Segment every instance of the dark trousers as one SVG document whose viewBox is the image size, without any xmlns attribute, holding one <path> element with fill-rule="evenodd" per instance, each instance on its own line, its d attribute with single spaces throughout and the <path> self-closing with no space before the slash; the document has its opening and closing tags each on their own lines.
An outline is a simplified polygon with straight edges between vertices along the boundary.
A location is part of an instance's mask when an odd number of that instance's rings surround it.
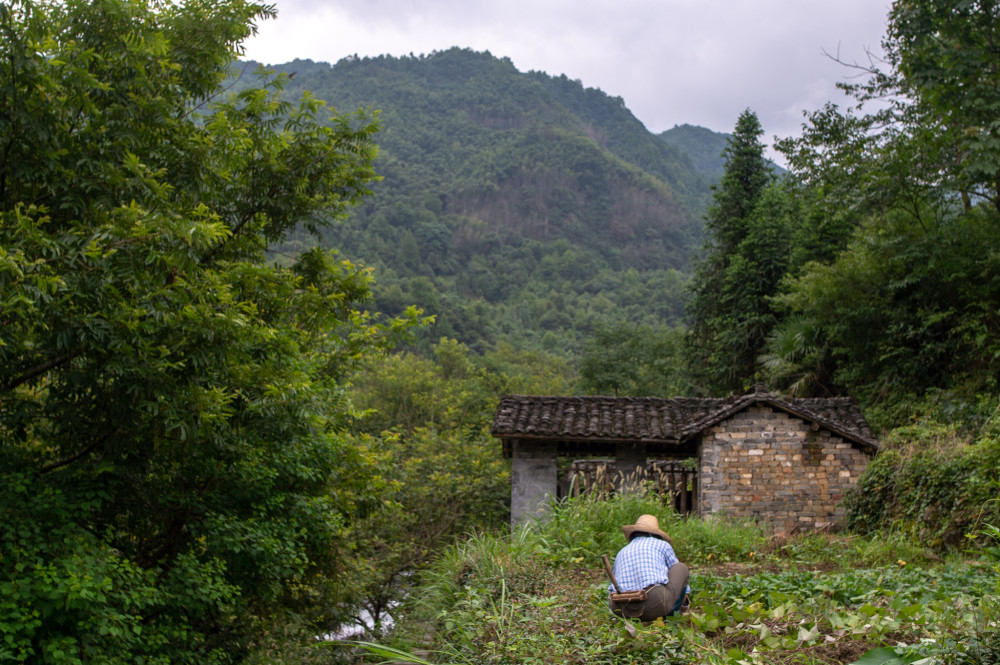
<svg viewBox="0 0 1000 665">
<path fill-rule="evenodd" d="M 641 613 L 636 617 L 645 622 L 653 621 L 658 618 L 669 616 L 673 614 L 679 609 L 684 597 L 684 592 L 689 580 L 690 573 L 688 567 L 682 563 L 678 563 L 669 569 L 669 576 L 668 583 L 655 585 L 647 588 L 647 598 L 643 605 Z M 615 614 L 621 615 L 616 609 L 609 601 L 609 606 Z"/>
</svg>

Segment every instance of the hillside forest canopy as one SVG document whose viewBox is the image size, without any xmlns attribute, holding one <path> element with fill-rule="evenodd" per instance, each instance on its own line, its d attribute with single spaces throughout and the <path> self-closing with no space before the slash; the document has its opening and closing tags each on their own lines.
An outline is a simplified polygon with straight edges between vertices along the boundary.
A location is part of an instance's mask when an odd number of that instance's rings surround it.
<svg viewBox="0 0 1000 665">
<path fill-rule="evenodd" d="M 13 0 L 0 10 L 0 661 L 53 663 L 296 663 L 338 659 L 315 640 L 354 625 L 385 635 L 400 599 L 418 596 L 451 544 L 475 534 L 506 534 L 511 472 L 488 428 L 498 399 L 507 393 L 726 396 L 760 383 L 795 396 L 853 395 L 886 444 L 846 506 L 852 532 L 912 539 L 940 555 L 988 546 L 973 537 L 999 521 L 1000 394 L 1000 7 L 991 2 L 900 0 L 890 8 L 884 60 L 849 64 L 848 103 L 808 111 L 801 136 L 777 141 L 787 172 L 765 160 L 764 127 L 748 108 L 725 137 L 688 125 L 653 136 L 618 99 L 562 76 L 517 71 L 508 59 L 456 48 L 417 57 L 349 58 L 333 65 L 302 60 L 268 69 L 240 60 L 242 43 L 275 9 L 248 0 L 192 0 L 188 2 Z M 543 556 L 532 557 L 529 573 L 541 580 Z"/>
<path fill-rule="evenodd" d="M 455 339 L 481 355 L 503 343 L 574 359 L 595 331 L 623 320 L 656 328 L 678 326 L 683 318 L 684 287 L 692 253 L 700 244 L 700 215 L 709 197 L 712 175 L 699 170 L 685 152 L 647 131 L 619 99 L 562 76 L 517 71 L 507 58 L 455 48 L 425 56 L 348 58 L 332 65 L 299 60 L 272 68 L 291 77 L 284 91 L 290 100 L 306 90 L 340 109 L 376 109 L 382 126 L 375 165 L 382 179 L 372 185 L 373 194 L 340 224 L 323 231 L 323 245 L 376 269 L 375 303 L 379 310 L 394 314 L 415 302 L 436 320 L 417 334 L 417 347 L 425 356 L 441 337 Z M 234 88 L 252 84 L 255 62 L 241 63 Z"/>
</svg>

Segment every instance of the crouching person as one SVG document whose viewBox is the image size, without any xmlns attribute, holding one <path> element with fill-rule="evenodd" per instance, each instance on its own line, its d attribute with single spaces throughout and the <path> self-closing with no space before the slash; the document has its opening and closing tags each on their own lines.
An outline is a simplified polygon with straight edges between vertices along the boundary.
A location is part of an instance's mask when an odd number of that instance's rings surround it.
<svg viewBox="0 0 1000 665">
<path fill-rule="evenodd" d="M 645 599 L 637 600 L 634 594 L 623 594 L 633 597 L 626 601 L 615 601 L 615 588 L 613 584 L 609 588 L 609 608 L 617 615 L 632 618 L 638 618 L 646 622 L 686 611 L 689 603 L 688 592 L 689 571 L 687 566 L 678 560 L 669 537 L 659 526 L 658 519 L 652 515 L 641 515 L 634 525 L 626 525 L 622 527 L 627 543 L 614 557 L 613 576 L 621 592 L 645 591 Z"/>
</svg>

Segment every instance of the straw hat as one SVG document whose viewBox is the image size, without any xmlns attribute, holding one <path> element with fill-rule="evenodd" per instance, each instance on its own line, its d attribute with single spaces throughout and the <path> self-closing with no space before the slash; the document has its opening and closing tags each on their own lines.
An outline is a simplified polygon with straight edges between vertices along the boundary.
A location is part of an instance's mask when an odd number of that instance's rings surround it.
<svg viewBox="0 0 1000 665">
<path fill-rule="evenodd" d="M 628 542 L 631 538 L 632 534 L 639 532 L 650 534 L 664 540 L 672 545 L 672 540 L 665 532 L 660 529 L 658 519 L 653 515 L 645 514 L 640 516 L 634 525 L 626 525 L 621 528 Z"/>
</svg>

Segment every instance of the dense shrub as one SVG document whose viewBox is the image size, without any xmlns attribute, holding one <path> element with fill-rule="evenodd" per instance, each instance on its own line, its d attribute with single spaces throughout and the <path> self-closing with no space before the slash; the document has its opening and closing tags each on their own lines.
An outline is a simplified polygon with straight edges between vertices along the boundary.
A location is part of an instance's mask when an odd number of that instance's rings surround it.
<svg viewBox="0 0 1000 665">
<path fill-rule="evenodd" d="M 876 457 L 855 488 L 846 498 L 846 524 L 850 529 L 863 533 L 871 533 L 878 530 L 903 529 L 936 548 L 944 549 L 958 546 L 967 534 L 981 528 L 984 523 L 996 523 L 1000 515 L 1000 436 L 990 429 L 971 444 L 963 443 L 949 427 L 921 425 L 896 430 L 886 440 L 886 449 Z"/>
</svg>

